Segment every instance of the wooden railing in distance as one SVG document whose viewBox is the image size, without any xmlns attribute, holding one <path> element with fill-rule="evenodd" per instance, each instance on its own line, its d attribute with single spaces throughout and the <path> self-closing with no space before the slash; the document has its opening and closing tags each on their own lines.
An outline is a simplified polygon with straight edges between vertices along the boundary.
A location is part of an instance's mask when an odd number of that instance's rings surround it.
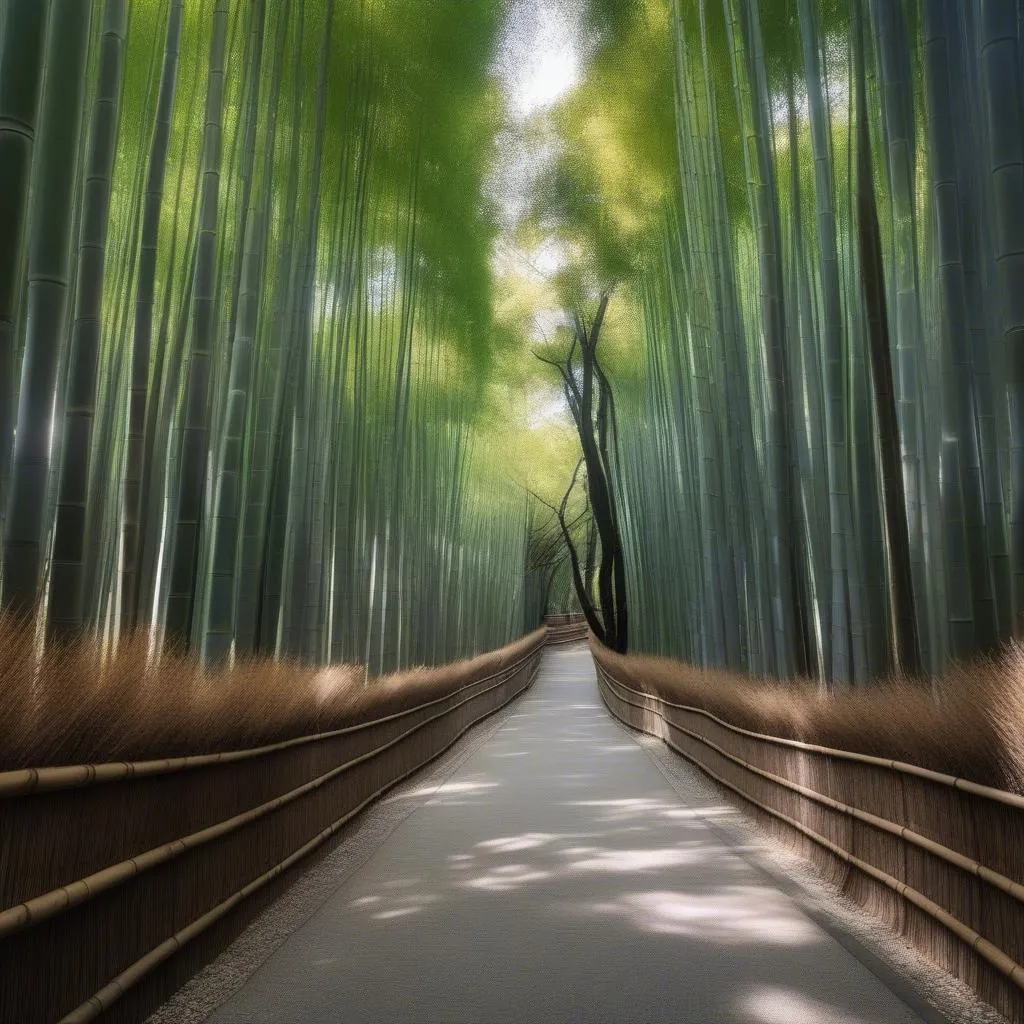
<svg viewBox="0 0 1024 1024">
<path fill-rule="evenodd" d="M 618 679 L 602 664 L 600 650 L 594 649 L 600 692 L 611 713 L 629 726 L 659 738 L 730 791 L 759 822 L 810 860 L 830 881 L 962 981 L 1014 1022 L 1024 1022 L 1024 797 L 904 763 L 756 733 L 733 726 L 705 710 L 673 702 Z"/>
<path fill-rule="evenodd" d="M 0 771 L 0 1023 L 138 1021 L 224 947 L 285 884 L 287 871 L 340 830 L 373 801 L 441 754 L 472 726 L 502 707 L 533 683 L 547 633 L 541 630 L 502 667 L 398 712 L 329 731 L 247 750 L 138 762 Z"/>
<path fill-rule="evenodd" d="M 581 615 L 553 615 L 545 617 L 545 623 L 548 633 L 548 644 L 555 644 L 569 643 L 584 640 L 588 634 L 588 628 L 585 618 Z"/>
</svg>

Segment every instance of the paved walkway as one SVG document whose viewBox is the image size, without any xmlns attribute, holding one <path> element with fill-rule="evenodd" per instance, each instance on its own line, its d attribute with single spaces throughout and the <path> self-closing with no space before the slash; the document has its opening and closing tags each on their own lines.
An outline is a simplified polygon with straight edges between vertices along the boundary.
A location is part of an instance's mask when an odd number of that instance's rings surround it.
<svg viewBox="0 0 1024 1024">
<path fill-rule="evenodd" d="M 537 682 L 501 728 L 452 775 L 431 800 L 409 815 L 365 864 L 209 1019 L 216 1024 L 330 1024 L 556 1022 L 680 1022 L 687 1024 L 908 1024 L 922 1020 L 856 958 L 810 919 L 706 822 L 715 810 L 704 798 L 687 803 L 675 792 L 641 746 L 613 722 L 599 700 L 590 655 L 582 650 L 547 653 Z"/>
</svg>

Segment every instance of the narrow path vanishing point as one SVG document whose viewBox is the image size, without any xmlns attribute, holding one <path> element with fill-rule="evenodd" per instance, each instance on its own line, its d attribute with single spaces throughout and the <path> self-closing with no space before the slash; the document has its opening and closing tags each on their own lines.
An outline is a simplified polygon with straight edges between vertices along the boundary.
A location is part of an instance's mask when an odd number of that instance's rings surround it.
<svg viewBox="0 0 1024 1024">
<path fill-rule="evenodd" d="M 409 815 L 362 866 L 208 1019 L 213 1024 L 338 1024 L 378 1022 L 682 1022 L 695 1024 L 909 1024 L 923 1020 L 838 942 L 820 928 L 706 822 L 715 809 L 699 798 L 685 803 L 638 744 L 616 725 L 600 702 L 589 652 L 547 652 L 538 680 L 502 727 L 456 771 L 428 802 Z"/>
</svg>

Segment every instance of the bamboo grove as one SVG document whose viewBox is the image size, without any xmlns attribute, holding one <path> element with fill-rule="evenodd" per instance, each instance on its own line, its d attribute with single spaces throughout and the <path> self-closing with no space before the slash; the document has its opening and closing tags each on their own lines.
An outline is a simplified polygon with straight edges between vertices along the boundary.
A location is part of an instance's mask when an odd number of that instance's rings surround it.
<svg viewBox="0 0 1024 1024">
<path fill-rule="evenodd" d="M 618 469 L 635 648 L 770 675 L 859 682 L 893 672 L 937 674 L 950 662 L 992 653 L 1021 631 L 1024 602 L 1023 264 L 1024 182 L 1023 37 L 1018 4 L 996 0 L 594 0 L 587 9 L 594 54 L 587 80 L 558 116 L 568 143 L 537 207 L 541 218 L 557 214 L 591 281 L 623 280 L 618 367 L 620 426 Z"/>
<path fill-rule="evenodd" d="M 487 260 L 495 225 L 481 196 L 500 97 L 487 70 L 503 14 L 499 0 L 468 5 L 402 0 L 9 0 L 0 6 L 0 472 L 3 510 L 3 608 L 34 617 L 51 637 L 95 629 L 110 642 L 136 627 L 212 661 L 253 654 L 364 662 L 373 671 L 446 660 L 501 645 L 539 622 L 539 593 L 525 578 L 527 498 L 491 470 L 471 430 L 489 365 L 490 279 Z"/>
<path fill-rule="evenodd" d="M 761 674 L 859 682 L 899 670 L 931 676 L 1019 637 L 1024 619 L 1024 265 L 1024 21 L 1015 0 L 544 0 L 286 0 L 6 0 L 0 7 L 0 490 L 3 610 L 36 619 L 41 638 L 94 630 L 110 645 L 133 628 L 212 661 L 253 654 L 365 663 L 373 672 L 492 648 L 578 601 L 546 515 L 560 501 L 579 452 L 518 423 L 498 392 L 558 387 L 535 359 L 537 296 L 495 271 L 501 252 L 558 238 L 555 302 L 582 315 L 611 290 L 601 355 L 616 398 L 613 487 L 634 647 Z M 514 101 L 496 68 L 504 34 L 524 11 L 575 25 L 581 72 L 563 96 L 518 126 L 545 153 L 524 218 L 503 225 L 495 165 Z M 589 563 L 602 556 L 586 506 L 570 512 Z M 548 461 L 539 485 L 522 463 Z M 558 362 L 563 331 L 545 356 Z"/>
</svg>

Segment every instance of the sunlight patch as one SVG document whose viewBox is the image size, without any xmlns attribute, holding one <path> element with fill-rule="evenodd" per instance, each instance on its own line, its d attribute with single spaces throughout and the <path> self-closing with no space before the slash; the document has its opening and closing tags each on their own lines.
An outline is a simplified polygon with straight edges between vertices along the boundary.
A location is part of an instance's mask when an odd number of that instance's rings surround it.
<svg viewBox="0 0 1024 1024">
<path fill-rule="evenodd" d="M 439 796 L 458 793 L 470 793 L 495 788 L 500 784 L 493 782 L 462 782 L 460 783 L 446 783 L 439 786 L 429 786 L 420 788 L 401 795 L 399 798 L 406 799 L 435 795 Z"/>
<path fill-rule="evenodd" d="M 752 1024 L 873 1024 L 868 1019 L 847 1009 L 824 1003 L 805 994 L 787 988 L 759 986 L 743 998 L 741 1005 L 743 1013 L 748 1016 Z"/>
<path fill-rule="evenodd" d="M 584 909 L 592 913 L 624 917 L 639 930 L 655 934 L 683 936 L 726 945 L 803 945 L 819 941 L 823 937 L 816 927 L 793 908 L 775 891 L 767 887 L 745 886 L 712 893 L 690 893 L 678 891 L 654 891 L 622 894 L 617 900 L 589 904 Z"/>
<path fill-rule="evenodd" d="M 467 888 L 500 892 L 508 892 L 530 883 L 545 880 L 550 877 L 550 872 L 531 869 L 528 865 L 516 864 L 496 868 L 484 875 L 461 884 Z"/>
<path fill-rule="evenodd" d="M 420 907 L 405 907 L 386 911 L 379 912 L 372 915 L 373 920 L 388 920 L 412 915 L 420 912 L 424 908 Z"/>
<path fill-rule="evenodd" d="M 558 838 L 556 835 L 543 833 L 527 833 L 520 836 L 498 838 L 477 843 L 476 846 L 492 852 L 503 853 L 531 849 L 547 844 Z"/>
<path fill-rule="evenodd" d="M 676 848 L 643 850 L 597 850 L 591 855 L 569 865 L 570 870 L 596 872 L 627 873 L 649 871 L 691 864 L 703 858 L 701 851 L 692 851 Z M 576 855 L 575 852 L 566 851 L 567 855 Z"/>
</svg>

